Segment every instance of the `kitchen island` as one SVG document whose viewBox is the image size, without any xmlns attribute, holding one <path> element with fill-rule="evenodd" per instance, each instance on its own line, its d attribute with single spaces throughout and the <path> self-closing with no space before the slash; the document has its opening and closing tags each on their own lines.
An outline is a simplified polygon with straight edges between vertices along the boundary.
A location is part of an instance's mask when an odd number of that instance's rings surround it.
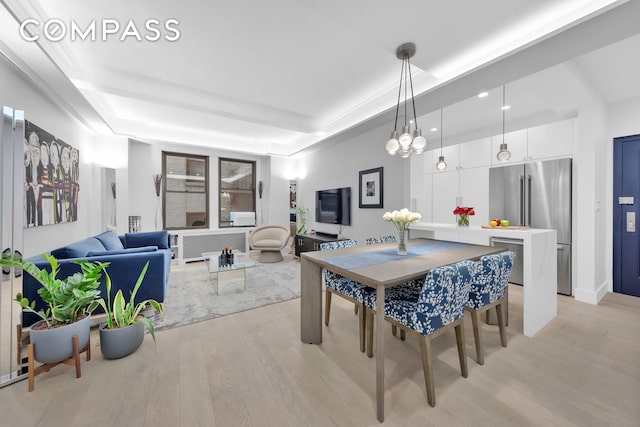
<svg viewBox="0 0 640 427">
<path fill-rule="evenodd" d="M 521 240 L 523 247 L 523 331 L 525 336 L 533 336 L 539 331 L 557 315 L 557 236 L 555 230 L 537 229 L 484 228 L 474 225 L 462 227 L 452 224 L 426 223 L 416 223 L 411 225 L 410 232 L 410 238 L 424 237 L 440 240 L 447 240 L 468 243 L 488 245 L 491 238 L 504 238 Z"/>
</svg>

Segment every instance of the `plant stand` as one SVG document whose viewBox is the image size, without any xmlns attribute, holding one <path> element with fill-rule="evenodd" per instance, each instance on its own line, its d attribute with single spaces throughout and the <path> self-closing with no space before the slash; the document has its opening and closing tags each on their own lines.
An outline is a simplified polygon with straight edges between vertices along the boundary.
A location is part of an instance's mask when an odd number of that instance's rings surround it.
<svg viewBox="0 0 640 427">
<path fill-rule="evenodd" d="M 36 368 L 35 365 L 35 346 L 32 342 L 28 346 L 28 391 L 30 392 L 34 390 L 35 384 L 35 376 L 48 371 L 52 368 L 60 364 L 75 365 L 76 371 L 76 378 L 80 378 L 81 374 L 80 353 L 86 352 L 86 360 L 89 361 L 91 357 L 90 344 L 90 336 L 86 345 L 83 349 L 79 349 L 78 339 L 77 335 L 72 336 L 73 344 L 73 357 L 54 363 L 46 363 Z"/>
<path fill-rule="evenodd" d="M 18 368 L 17 373 L 19 376 L 23 371 L 23 366 L 24 360 L 22 356 L 22 347 L 23 343 L 29 339 L 29 331 L 23 331 L 21 324 L 16 324 L 16 336 L 17 340 L 16 344 L 16 360 Z"/>
</svg>

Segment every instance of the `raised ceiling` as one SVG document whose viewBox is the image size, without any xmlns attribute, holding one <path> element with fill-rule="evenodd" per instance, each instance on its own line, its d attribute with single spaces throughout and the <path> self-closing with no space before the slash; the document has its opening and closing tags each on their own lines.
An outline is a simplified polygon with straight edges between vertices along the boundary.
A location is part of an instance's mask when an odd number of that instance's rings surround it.
<svg viewBox="0 0 640 427">
<path fill-rule="evenodd" d="M 400 66 L 394 50 L 403 42 L 414 41 L 418 51 L 412 60 L 415 88 L 426 123 L 436 116 L 428 113 L 445 106 L 449 133 L 460 135 L 494 127 L 498 115 L 469 97 L 511 81 L 508 92 L 514 104 L 519 96 L 527 107 L 514 115 L 556 118 L 571 116 L 586 96 L 599 96 L 608 103 L 634 95 L 627 82 L 636 83 L 632 71 L 622 71 L 612 80 L 608 64 L 628 49 L 638 49 L 640 43 L 629 23 L 629 10 L 638 12 L 637 1 L 579 1 L 575 0 L 459 1 L 440 2 L 371 0 L 327 1 L 294 0 L 214 2 L 198 1 L 179 2 L 166 0 L 88 2 L 84 0 L 3 0 L 0 49 L 14 63 L 97 132 L 128 136 L 147 141 L 164 141 L 211 146 L 260 154 L 292 154 L 368 122 L 379 123 L 389 119 L 396 100 Z M 164 37 L 176 34 L 162 28 L 162 23 L 174 18 L 180 35 L 176 41 L 145 41 L 146 21 L 157 18 Z M 59 41 L 49 41 L 43 32 L 44 22 L 59 18 L 69 33 Z M 70 40 L 71 20 L 84 30 L 95 20 L 97 40 Z M 30 35 L 42 37 L 29 43 L 16 35 L 19 23 L 29 18 L 39 21 L 26 27 Z M 121 28 L 102 42 L 101 26 L 107 20 L 117 21 Z M 131 20 L 143 39 L 138 41 L 133 33 L 120 40 Z M 582 36 L 598 30 L 594 25 L 607 25 L 598 40 Z M 583 56 L 585 53 L 615 42 L 616 49 Z M 525 66 L 540 72 L 527 80 L 523 78 Z"/>
</svg>

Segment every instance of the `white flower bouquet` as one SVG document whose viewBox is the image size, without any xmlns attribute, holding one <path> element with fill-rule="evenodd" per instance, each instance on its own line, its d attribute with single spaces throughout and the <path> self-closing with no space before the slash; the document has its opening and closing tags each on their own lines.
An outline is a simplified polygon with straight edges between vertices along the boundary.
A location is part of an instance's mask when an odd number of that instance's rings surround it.
<svg viewBox="0 0 640 427">
<path fill-rule="evenodd" d="M 407 209 L 408 208 L 404 208 L 399 211 L 395 210 L 391 212 L 387 212 L 383 215 L 383 219 L 394 224 L 399 231 L 405 231 L 409 229 L 410 224 L 417 222 L 422 218 L 421 214 L 416 212 L 412 212 Z"/>
</svg>

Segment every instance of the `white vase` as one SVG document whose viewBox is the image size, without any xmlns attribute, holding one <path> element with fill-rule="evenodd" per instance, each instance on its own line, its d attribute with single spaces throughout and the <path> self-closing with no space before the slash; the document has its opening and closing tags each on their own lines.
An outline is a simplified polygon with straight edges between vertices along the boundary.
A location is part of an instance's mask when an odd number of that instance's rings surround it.
<svg viewBox="0 0 640 427">
<path fill-rule="evenodd" d="M 161 230 L 162 228 L 162 219 L 160 209 L 160 198 L 158 195 L 157 200 L 156 206 L 155 221 L 155 229 L 157 230 Z"/>
</svg>

